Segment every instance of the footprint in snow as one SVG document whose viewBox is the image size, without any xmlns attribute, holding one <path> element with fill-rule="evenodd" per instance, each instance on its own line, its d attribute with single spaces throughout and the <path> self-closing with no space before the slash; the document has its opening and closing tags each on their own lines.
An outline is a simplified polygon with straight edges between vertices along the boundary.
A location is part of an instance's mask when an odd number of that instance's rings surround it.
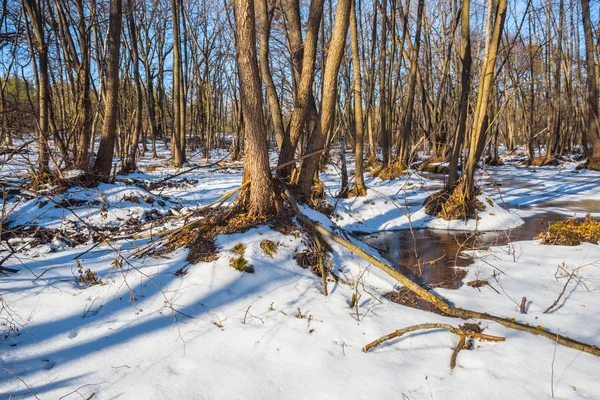
<svg viewBox="0 0 600 400">
<path fill-rule="evenodd" d="M 42 368 L 46 370 L 49 370 L 53 368 L 56 364 L 56 362 L 49 360 L 42 360 L 43 364 Z"/>
</svg>

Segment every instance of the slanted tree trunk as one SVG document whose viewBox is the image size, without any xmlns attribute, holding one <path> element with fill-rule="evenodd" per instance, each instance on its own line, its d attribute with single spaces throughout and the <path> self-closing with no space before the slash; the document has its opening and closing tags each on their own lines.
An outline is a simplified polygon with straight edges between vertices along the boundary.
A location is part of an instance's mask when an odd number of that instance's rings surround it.
<svg viewBox="0 0 600 400">
<path fill-rule="evenodd" d="M 278 164 L 283 165 L 294 159 L 294 154 L 303 130 L 308 113 L 314 106 L 314 100 L 312 96 L 319 29 L 323 11 L 324 0 L 312 0 L 309 12 L 303 49 L 302 63 L 300 77 L 289 128 L 289 135 L 285 135 L 280 152 Z M 299 31 L 299 12 L 296 1 L 292 0 L 284 3 L 294 3 L 288 5 L 289 16 L 294 16 L 297 23 L 290 26 L 290 40 L 294 51 L 293 58 L 298 65 L 298 53 L 301 47 L 301 31 Z M 293 166 L 291 164 L 279 169 L 278 175 L 283 178 L 290 177 Z"/>
<path fill-rule="evenodd" d="M 587 97 L 588 110 L 587 119 L 587 135 L 588 143 L 592 146 L 592 151 L 588 158 L 587 167 L 595 169 L 600 169 L 600 129 L 597 80 L 596 79 L 594 48 L 593 35 L 590 18 L 590 11 L 589 0 L 581 0 L 582 10 L 582 17 L 584 28 L 586 54 L 587 90 L 588 90 Z"/>
<path fill-rule="evenodd" d="M 320 131 L 319 128 L 314 132 L 307 147 L 307 155 L 322 148 L 326 142 L 327 135 L 334 122 L 337 90 L 337 78 L 341 60 L 346 48 L 345 44 L 348 29 L 351 4 L 351 0 L 338 0 L 332 36 L 330 40 L 326 62 L 323 74 L 323 93 L 322 98 Z M 298 183 L 302 194 L 308 196 L 313 185 L 313 180 L 319 165 L 320 157 L 322 153 L 317 153 L 319 154 L 303 159 Z"/>
<path fill-rule="evenodd" d="M 267 134 L 264 123 L 263 102 L 259 70 L 256 51 L 256 35 L 254 5 L 254 0 L 235 0 L 234 7 L 236 26 L 236 52 L 240 85 L 240 99 L 244 117 L 245 133 L 244 181 L 251 181 L 246 206 L 250 215 L 254 217 L 265 217 L 276 213 L 280 202 L 277 196 L 269 165 Z"/>
<path fill-rule="evenodd" d="M 492 86 L 495 80 L 496 72 L 496 63 L 500 42 L 502 35 L 507 8 L 507 0 L 498 0 L 493 12 L 489 14 L 493 19 L 493 22 L 488 20 L 488 26 L 494 28 L 488 29 L 486 36 L 487 45 L 481 71 L 480 82 L 471 135 L 468 158 L 464 170 L 464 178 L 463 194 L 465 199 L 469 200 L 473 198 L 475 194 L 474 173 L 484 147 L 487 134 L 487 116 L 488 108 Z"/>
<path fill-rule="evenodd" d="M 118 112 L 119 76 L 119 58 L 121 34 L 122 16 L 122 0 L 110 0 L 110 13 L 107 43 L 108 51 L 106 61 L 106 74 L 105 85 L 106 85 L 104 102 L 105 106 L 103 124 L 98 153 L 93 169 L 93 173 L 102 181 L 106 181 L 110 178 L 117 124 Z"/>
</svg>

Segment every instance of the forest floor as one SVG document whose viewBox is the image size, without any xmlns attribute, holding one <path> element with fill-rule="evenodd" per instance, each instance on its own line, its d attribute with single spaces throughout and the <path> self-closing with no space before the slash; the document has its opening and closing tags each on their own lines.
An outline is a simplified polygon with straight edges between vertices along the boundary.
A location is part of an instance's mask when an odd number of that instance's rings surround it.
<svg viewBox="0 0 600 400">
<path fill-rule="evenodd" d="M 82 399 L 307 399 L 501 399 L 600 398 L 600 358 L 558 345 L 552 340 L 481 321 L 484 333 L 505 337 L 506 342 L 474 342 L 471 350 L 459 352 L 454 370 L 448 365 L 459 338 L 441 329 L 411 333 L 363 354 L 362 346 L 394 330 L 422 323 L 446 323 L 456 326 L 463 321 L 390 302 L 384 295 L 399 287 L 392 278 L 333 242 L 330 260 L 338 280 L 329 282 L 329 296 L 323 297 L 321 279 L 299 265 L 293 256 L 307 248 L 302 235 L 285 235 L 266 226 L 216 238 L 220 258 L 191 265 L 186 260 L 188 249 L 181 248 L 169 254 L 134 256 L 154 238 L 115 239 L 127 229 L 150 236 L 182 225 L 186 213 L 212 202 L 241 184 L 242 163 L 227 162 L 196 170 L 160 183 L 179 171 L 169 166 L 164 148 L 161 159 L 141 158 L 139 171 L 91 189 L 73 187 L 61 193 L 6 190 L 1 259 L 10 255 L 1 266 L 20 270 L 0 277 L 1 308 L 0 313 L 0 398 Z M 472 231 L 519 230 L 524 219 L 550 212 L 567 216 L 600 215 L 600 172 L 576 171 L 574 161 L 556 167 L 528 168 L 507 157 L 505 166 L 483 169 L 479 176 L 486 208 L 479 221 L 449 223 L 423 214 L 422 201 L 441 186 L 441 176 L 411 172 L 396 181 L 365 180 L 369 190 L 367 197 L 336 200 L 340 185 L 337 154 L 322 177 L 335 214 L 329 218 L 304 206 L 301 210 L 324 226 L 338 225 L 350 232 L 365 233 L 412 228 L 465 229 Z M 500 315 L 600 346 L 600 245 L 585 243 L 578 246 L 546 246 L 531 238 L 465 252 L 472 260 L 462 281 L 487 280 L 488 286 L 433 290 L 457 306 Z M 28 162 L 19 155 L 4 163 L 0 172 L 3 182 L 18 186 L 25 176 Z M 240 272 L 229 265 L 241 253 L 255 273 Z M 265 239 L 277 243 L 277 251 L 268 256 L 260 245 Z M 208 163 L 219 161 L 227 152 L 214 152 Z M 189 167 L 208 162 L 192 156 Z M 358 306 L 350 308 L 352 294 L 359 294 Z M 566 289 L 553 310 L 544 312 Z M 526 296 L 525 314 L 520 312 L 520 301 Z M 372 254 L 377 252 L 352 239 Z"/>
</svg>

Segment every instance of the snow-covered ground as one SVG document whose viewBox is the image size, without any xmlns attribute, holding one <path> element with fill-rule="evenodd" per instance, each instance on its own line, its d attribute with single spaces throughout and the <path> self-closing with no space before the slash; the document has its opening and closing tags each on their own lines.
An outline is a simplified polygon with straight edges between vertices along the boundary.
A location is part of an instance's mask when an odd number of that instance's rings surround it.
<svg viewBox="0 0 600 400">
<path fill-rule="evenodd" d="M 13 244 L 24 247 L 2 265 L 21 270 L 16 274 L 0 277 L 4 336 L 0 341 L 0 398 L 83 399 L 274 399 L 286 398 L 347 399 L 493 399 L 600 398 L 600 358 L 558 345 L 550 340 L 483 321 L 484 333 L 506 337 L 505 343 L 476 342 L 473 350 L 460 352 L 455 370 L 449 368 L 450 357 L 459 338 L 443 330 L 416 332 L 364 353 L 360 350 L 366 344 L 397 329 L 424 322 L 444 322 L 457 326 L 462 321 L 392 303 L 382 296 L 398 286 L 393 279 L 334 243 L 331 261 L 340 282 L 329 282 L 329 296 L 323 296 L 320 278 L 299 266 L 293 256 L 305 249 L 302 236 L 284 235 L 265 226 L 218 238 L 220 259 L 188 266 L 185 248 L 160 257 L 133 258 L 133 254 L 151 239 L 123 240 L 95 246 L 90 244 L 41 245 L 30 248 L 22 241 Z M 491 284 L 478 289 L 464 285 L 458 290 L 435 289 L 438 293 L 460 307 L 489 312 L 549 329 L 591 344 L 600 345 L 600 246 L 586 243 L 576 247 L 544 246 L 530 240 L 475 252 L 476 262 L 468 268 L 466 280 L 485 279 Z M 188 210 L 210 203 L 241 183 L 241 164 L 199 169 L 172 180 L 180 183 L 148 191 L 127 182 L 152 183 L 178 171 L 143 158 L 141 171 L 92 190 L 72 189 L 62 195 L 27 199 L 17 194 L 7 201 L 7 222 L 13 227 L 27 222 L 53 229 L 85 225 L 103 232 L 153 219 L 152 215 L 185 214 Z M 575 163 L 560 167 L 530 168 L 513 165 L 486 169 L 481 178 L 488 209 L 475 228 L 482 230 L 515 227 L 523 218 L 550 210 L 568 215 L 576 208 L 600 211 L 594 201 L 600 195 L 600 174 L 588 171 L 574 172 Z M 337 201 L 333 222 L 350 231 L 373 232 L 386 229 L 435 226 L 436 221 L 422 214 L 422 201 L 440 187 L 441 181 L 415 173 L 390 183 L 368 178 L 369 196 Z M 230 268 L 234 245 L 245 243 L 244 258 L 256 269 L 253 275 Z M 339 175 L 333 165 L 323 176 L 332 204 L 339 187 Z M 78 269 L 94 271 L 103 284 L 87 287 L 77 284 Z M 567 271 L 578 270 L 558 305 L 548 314 L 543 313 L 556 299 L 568 279 L 559 265 Z M 278 243 L 278 252 L 270 258 L 259 246 L 265 238 Z M 79 199 L 68 212 L 52 204 Z M 314 211 L 305 211 L 324 226 L 332 223 Z M 353 293 L 359 293 L 358 313 L 349 307 Z M 526 315 L 518 312 L 522 296 L 527 297 Z M 226 154 L 212 154 L 212 163 Z"/>
</svg>

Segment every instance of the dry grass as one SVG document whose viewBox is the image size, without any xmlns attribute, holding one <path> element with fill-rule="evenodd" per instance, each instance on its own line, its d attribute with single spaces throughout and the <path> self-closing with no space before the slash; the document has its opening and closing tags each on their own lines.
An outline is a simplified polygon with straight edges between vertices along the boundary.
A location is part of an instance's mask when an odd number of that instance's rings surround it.
<svg viewBox="0 0 600 400">
<path fill-rule="evenodd" d="M 590 158 L 592 159 L 588 159 L 585 163 L 579 164 L 576 168 L 577 170 L 586 169 L 595 170 L 600 171 L 600 158 Z"/>
<path fill-rule="evenodd" d="M 239 243 L 235 245 L 232 250 L 235 254 L 242 255 L 244 254 L 246 249 L 246 245 L 242 243 Z"/>
<path fill-rule="evenodd" d="M 265 239 L 260 244 L 260 246 L 263 252 L 268 256 L 272 258 L 278 251 L 278 244 L 271 240 Z"/>
<path fill-rule="evenodd" d="M 463 191 L 463 184 L 461 180 L 452 192 L 444 189 L 429 196 L 424 203 L 426 214 L 441 218 L 447 221 L 454 220 L 478 219 L 478 212 L 485 210 L 485 205 L 475 197 L 480 193 L 476 191 L 475 196 L 468 200 L 465 197 Z"/>
<path fill-rule="evenodd" d="M 562 160 L 555 158 L 548 158 L 544 157 L 536 157 L 532 160 L 530 161 L 529 165 L 534 166 L 542 167 L 543 166 L 558 166 L 562 164 L 563 162 Z"/>
<path fill-rule="evenodd" d="M 371 176 L 376 177 L 382 180 L 394 180 L 399 178 L 403 176 L 406 170 L 405 166 L 398 162 L 396 162 L 384 167 L 380 164 L 375 166 L 371 169 Z"/>
<path fill-rule="evenodd" d="M 367 192 L 367 189 L 363 187 L 364 188 L 360 188 L 356 186 L 353 187 L 353 188 L 346 193 L 346 198 L 361 197 L 366 196 Z"/>
<path fill-rule="evenodd" d="M 583 242 L 587 242 L 597 244 L 600 240 L 600 223 L 588 215 L 584 221 L 578 221 L 570 217 L 564 221 L 555 223 L 548 228 L 548 230 L 537 235 L 533 238 L 540 240 L 540 244 L 547 245 L 554 245 L 577 246 Z"/>
</svg>

